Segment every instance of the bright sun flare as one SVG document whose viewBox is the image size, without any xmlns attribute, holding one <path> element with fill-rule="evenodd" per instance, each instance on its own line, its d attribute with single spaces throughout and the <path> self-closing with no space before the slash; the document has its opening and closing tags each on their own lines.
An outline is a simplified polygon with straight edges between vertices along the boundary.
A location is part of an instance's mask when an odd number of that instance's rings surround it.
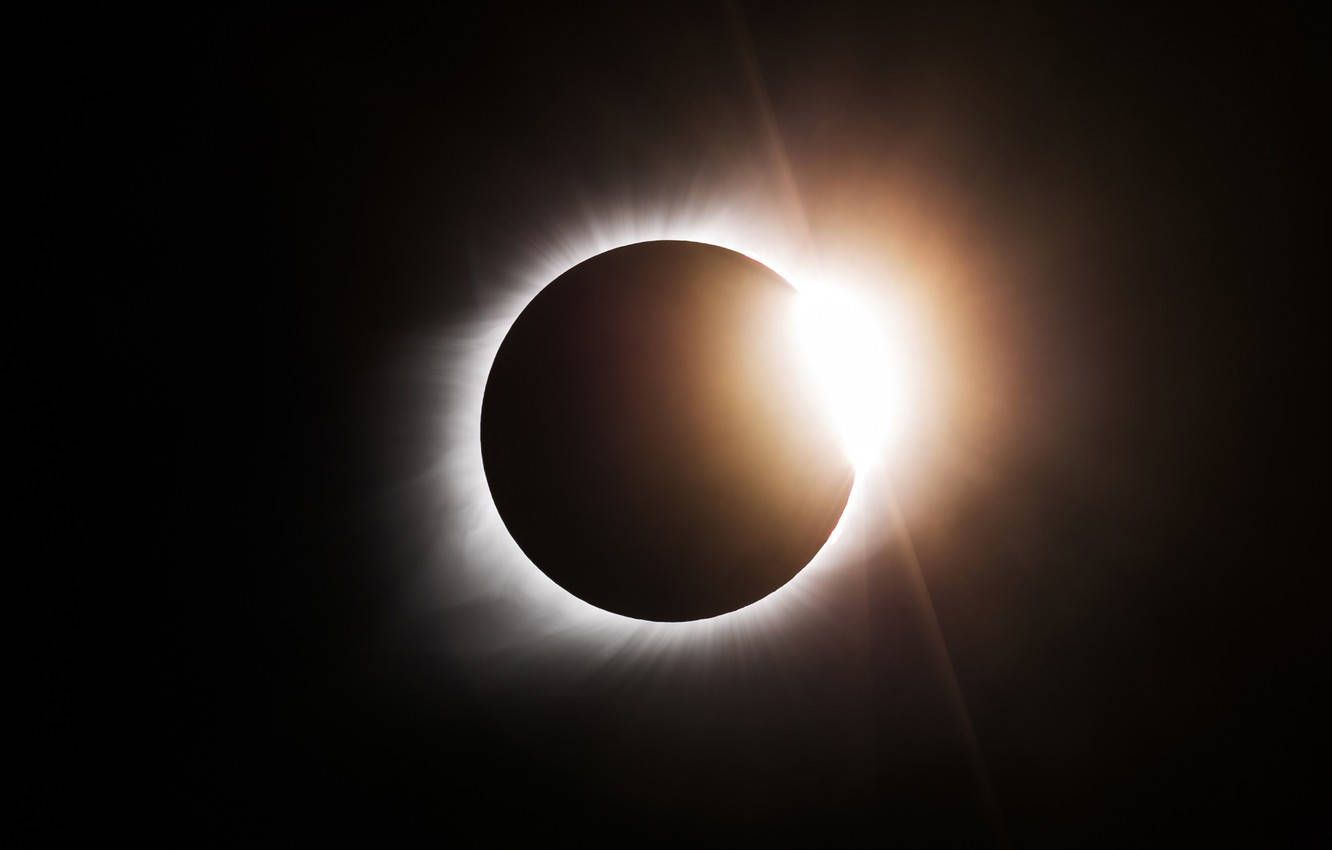
<svg viewBox="0 0 1332 850">
<path fill-rule="evenodd" d="M 842 290 L 802 290 L 796 303 L 795 318 L 796 334 L 811 381 L 841 437 L 845 450 L 858 472 L 864 472 L 878 461 L 885 446 L 901 425 L 906 414 L 904 361 L 906 353 L 895 346 L 873 309 Z"/>
</svg>

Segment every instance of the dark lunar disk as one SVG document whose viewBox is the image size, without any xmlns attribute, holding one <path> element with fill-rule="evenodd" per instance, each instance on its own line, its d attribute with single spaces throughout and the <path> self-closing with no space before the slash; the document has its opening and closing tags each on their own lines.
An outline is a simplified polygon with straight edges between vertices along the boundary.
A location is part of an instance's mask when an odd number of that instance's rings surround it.
<svg viewBox="0 0 1332 850">
<path fill-rule="evenodd" d="M 816 403 L 791 330 L 795 290 L 768 267 L 731 250 L 695 242 L 657 241 L 624 246 L 593 257 L 561 275 L 528 305 L 505 336 L 487 381 L 481 421 L 482 452 L 489 487 L 504 523 L 525 554 L 557 584 L 595 606 L 630 617 L 662 621 L 696 620 L 736 610 L 771 593 L 793 577 L 824 545 L 849 497 L 853 473 L 831 424 Z"/>
</svg>

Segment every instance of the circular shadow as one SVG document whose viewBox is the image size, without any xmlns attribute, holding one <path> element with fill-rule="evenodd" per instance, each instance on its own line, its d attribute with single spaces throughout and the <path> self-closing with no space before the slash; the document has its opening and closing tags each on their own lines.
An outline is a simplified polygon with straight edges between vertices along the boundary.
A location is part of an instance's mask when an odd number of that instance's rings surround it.
<svg viewBox="0 0 1332 850">
<path fill-rule="evenodd" d="M 556 583 L 593 606 L 630 617 L 660 621 L 699 620 L 744 607 L 782 586 L 804 567 L 827 540 L 849 498 L 854 474 L 834 429 L 816 403 L 793 342 L 791 320 L 796 291 L 771 269 L 735 251 L 696 242 L 656 241 L 624 246 L 593 257 L 559 276 L 524 309 L 502 342 L 486 384 L 481 421 L 482 457 L 493 500 L 510 534 L 530 560 Z"/>
</svg>

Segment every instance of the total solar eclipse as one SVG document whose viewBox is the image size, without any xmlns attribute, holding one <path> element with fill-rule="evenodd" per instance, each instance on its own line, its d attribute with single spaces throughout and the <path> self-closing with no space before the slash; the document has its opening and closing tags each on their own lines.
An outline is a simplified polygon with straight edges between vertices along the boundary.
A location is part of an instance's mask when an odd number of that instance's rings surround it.
<svg viewBox="0 0 1332 850">
<path fill-rule="evenodd" d="M 603 610 L 644 620 L 685 621 L 717 616 L 760 600 L 795 576 L 825 544 L 847 503 L 854 477 L 852 458 L 795 338 L 798 292 L 777 273 L 748 256 L 714 245 L 679 240 L 630 244 L 592 257 L 561 274 L 532 300 L 509 328 L 490 369 L 481 410 L 481 447 L 486 479 L 498 512 L 516 543 L 533 563 L 566 591 Z"/>
</svg>

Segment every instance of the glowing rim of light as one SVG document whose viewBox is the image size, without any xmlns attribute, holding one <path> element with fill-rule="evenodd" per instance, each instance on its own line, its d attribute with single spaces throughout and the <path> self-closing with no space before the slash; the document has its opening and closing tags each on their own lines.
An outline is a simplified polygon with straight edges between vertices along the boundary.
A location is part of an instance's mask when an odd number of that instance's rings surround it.
<svg viewBox="0 0 1332 850">
<path fill-rule="evenodd" d="M 524 635 L 491 635 L 496 649 L 510 650 L 515 642 L 530 641 L 544 647 L 572 642 L 613 652 L 631 645 L 635 651 L 680 649 L 748 639 L 817 606 L 821 582 L 836 567 L 863 555 L 844 529 L 862 522 L 865 482 L 874 470 L 857 466 L 855 482 L 839 521 L 817 553 L 795 576 L 769 594 L 738 609 L 704 619 L 679 622 L 641 620 L 601 609 L 565 590 L 528 559 L 511 536 L 492 499 L 483 466 L 480 436 L 480 416 L 485 387 L 493 361 L 513 322 L 536 295 L 567 270 L 608 250 L 645 241 L 678 240 L 710 244 L 736 251 L 769 267 L 800 292 L 816 291 L 828 279 L 799 247 L 802 240 L 778 237 L 791 229 L 766 221 L 763 213 L 752 210 L 745 213 L 717 212 L 677 220 L 668 215 L 614 215 L 599 221 L 589 219 L 580 238 L 554 240 L 537 251 L 539 257 L 508 281 L 493 282 L 508 292 L 482 307 L 483 316 L 458 329 L 445 371 L 445 419 L 438 474 L 445 489 L 447 533 L 457 545 L 450 554 L 456 569 L 443 578 L 447 604 L 463 604 L 479 598 L 503 597 L 503 603 L 517 606 L 520 621 L 512 625 Z"/>
</svg>

